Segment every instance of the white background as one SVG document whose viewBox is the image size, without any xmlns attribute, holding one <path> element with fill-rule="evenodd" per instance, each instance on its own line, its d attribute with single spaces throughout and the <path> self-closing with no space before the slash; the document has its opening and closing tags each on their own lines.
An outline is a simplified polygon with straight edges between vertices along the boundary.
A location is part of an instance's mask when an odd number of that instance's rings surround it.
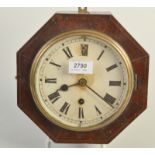
<svg viewBox="0 0 155 155">
<path fill-rule="evenodd" d="M 16 74 L 16 53 L 33 34 L 57 11 L 76 11 L 78 8 L 0 8 L 0 147 L 44 147 L 47 142 L 47 137 L 25 114 L 17 108 L 16 89 L 16 82 L 15 78 Z M 155 37 L 155 8 L 89 8 L 89 11 L 101 12 L 106 11 L 110 11 L 115 17 L 128 31 L 144 48 L 150 55 L 150 72 L 149 83 L 148 106 L 147 110 L 142 114 L 133 122 L 110 143 L 105 147 L 155 147 L 155 120 L 154 122 L 155 114 L 154 94 L 155 78 L 154 70 L 155 66 Z M 69 145 L 58 144 L 52 143 L 52 147 L 100 147 L 100 145 Z"/>
</svg>

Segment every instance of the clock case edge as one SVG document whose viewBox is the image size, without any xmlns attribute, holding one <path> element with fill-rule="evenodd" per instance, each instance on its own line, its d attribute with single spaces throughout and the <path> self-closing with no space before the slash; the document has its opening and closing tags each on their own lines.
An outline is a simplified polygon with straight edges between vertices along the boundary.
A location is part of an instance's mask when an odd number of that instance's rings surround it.
<svg viewBox="0 0 155 155">
<path fill-rule="evenodd" d="M 53 141 L 60 143 L 83 143 L 102 144 L 106 144 L 110 142 L 124 129 L 138 116 L 146 109 L 147 105 L 147 91 L 148 83 L 149 61 L 149 56 L 146 52 L 135 40 L 121 25 L 111 14 L 102 15 L 100 14 L 64 14 L 58 13 L 53 16 L 17 53 L 17 105 L 32 121 L 36 123 L 39 128 L 43 130 Z M 48 41 L 52 38 L 60 34 L 69 31 L 76 30 L 79 29 L 88 29 L 98 31 L 104 33 L 108 35 L 121 45 L 127 52 L 132 63 L 134 71 L 138 78 L 137 83 L 137 87 L 134 91 L 128 106 L 121 116 L 109 125 L 103 128 L 94 131 L 84 132 L 77 132 L 64 129 L 59 127 L 52 123 L 43 116 L 37 108 L 34 102 L 30 91 L 29 80 L 30 71 L 32 63 L 37 53 L 42 46 Z"/>
</svg>

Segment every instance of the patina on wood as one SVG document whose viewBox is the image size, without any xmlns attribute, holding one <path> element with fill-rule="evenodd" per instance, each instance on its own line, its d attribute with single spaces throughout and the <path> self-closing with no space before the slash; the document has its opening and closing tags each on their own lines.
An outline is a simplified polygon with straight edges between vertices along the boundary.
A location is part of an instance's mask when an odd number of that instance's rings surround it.
<svg viewBox="0 0 155 155">
<path fill-rule="evenodd" d="M 112 15 L 96 14 L 65 14 L 57 13 L 24 45 L 17 53 L 17 103 L 20 109 L 48 135 L 53 141 L 61 143 L 90 143 L 107 144 L 112 140 L 124 129 L 140 114 L 146 109 L 147 103 L 148 72 L 149 70 L 149 56 L 145 51 L 135 40 L 119 23 Z M 48 41 L 52 38 L 64 32 L 78 29 L 89 29 L 101 32 L 107 34 L 120 44 L 126 51 L 131 60 L 134 70 L 138 80 L 137 87 L 134 91 L 129 104 L 125 111 L 113 122 L 107 126 L 98 130 L 87 132 L 80 132 L 70 131 L 59 127 L 54 124 L 45 118 L 40 112 L 37 108 L 33 100 L 30 89 L 29 82 L 30 72 L 31 66 L 36 55 L 41 47 Z"/>
</svg>

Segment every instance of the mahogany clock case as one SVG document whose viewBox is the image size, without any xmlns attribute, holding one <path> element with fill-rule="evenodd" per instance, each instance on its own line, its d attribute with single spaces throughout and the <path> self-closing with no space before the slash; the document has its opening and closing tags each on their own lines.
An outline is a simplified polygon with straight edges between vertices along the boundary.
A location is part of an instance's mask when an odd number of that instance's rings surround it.
<svg viewBox="0 0 155 155">
<path fill-rule="evenodd" d="M 148 82 L 149 60 L 149 56 L 145 51 L 135 40 L 119 23 L 112 15 L 108 14 L 104 15 L 98 14 L 65 14 L 57 13 L 24 45 L 17 53 L 17 101 L 18 107 L 50 137 L 54 141 L 60 143 L 86 143 L 107 144 L 112 140 L 124 129 L 140 114 L 146 109 L 147 105 L 147 92 Z M 133 94 L 127 107 L 123 113 L 119 117 L 106 127 L 97 130 L 86 132 L 78 132 L 67 130 L 55 125 L 44 117 L 38 109 L 35 104 L 31 94 L 29 82 L 30 82 L 30 72 L 33 61 L 37 53 L 41 48 L 44 44 L 54 37 L 62 33 L 80 29 L 87 29 L 97 31 L 105 34 L 111 37 L 123 47 L 127 53 L 132 63 L 135 74 L 135 88 Z"/>
</svg>

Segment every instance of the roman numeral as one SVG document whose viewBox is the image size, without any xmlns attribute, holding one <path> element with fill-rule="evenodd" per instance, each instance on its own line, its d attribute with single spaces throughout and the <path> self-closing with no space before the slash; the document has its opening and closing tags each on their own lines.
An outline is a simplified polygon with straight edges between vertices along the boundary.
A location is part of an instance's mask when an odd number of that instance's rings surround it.
<svg viewBox="0 0 155 155">
<path fill-rule="evenodd" d="M 118 67 L 117 64 L 115 64 L 111 66 L 107 68 L 106 67 L 107 72 L 108 72 Z"/>
<path fill-rule="evenodd" d="M 48 96 L 49 100 L 53 101 L 51 102 L 54 103 L 60 98 L 60 95 L 58 91 L 57 91 L 53 93 Z"/>
<path fill-rule="evenodd" d="M 95 108 L 96 112 L 100 115 L 103 114 L 101 112 L 97 107 L 96 105 Z"/>
<path fill-rule="evenodd" d="M 65 102 L 63 106 L 61 107 L 60 111 L 66 115 L 69 109 L 70 105 L 69 103 Z"/>
<path fill-rule="evenodd" d="M 65 54 L 69 59 L 73 57 L 73 56 L 69 48 L 70 47 L 67 47 L 63 49 L 63 50 Z"/>
<path fill-rule="evenodd" d="M 55 78 L 45 78 L 45 83 L 57 83 L 57 79 Z"/>
<path fill-rule="evenodd" d="M 114 103 L 116 99 L 117 98 L 115 98 L 109 94 L 107 93 L 103 99 L 105 102 L 111 105 L 114 104 Z"/>
<path fill-rule="evenodd" d="M 121 86 L 121 81 L 109 81 L 109 86 Z"/>
<path fill-rule="evenodd" d="M 83 41 L 85 42 L 87 38 L 85 37 L 87 36 L 82 36 Z"/>
<path fill-rule="evenodd" d="M 84 114 L 83 109 L 82 107 L 79 107 L 79 119 L 83 119 L 84 118 Z"/>
<path fill-rule="evenodd" d="M 57 67 L 61 67 L 62 66 L 53 62 L 51 62 L 49 63 Z"/>
<path fill-rule="evenodd" d="M 88 44 L 81 44 L 81 52 L 82 56 L 88 56 Z"/>
<path fill-rule="evenodd" d="M 100 54 L 98 58 L 97 57 L 98 62 L 102 56 L 104 52 L 104 49 Z"/>
</svg>

